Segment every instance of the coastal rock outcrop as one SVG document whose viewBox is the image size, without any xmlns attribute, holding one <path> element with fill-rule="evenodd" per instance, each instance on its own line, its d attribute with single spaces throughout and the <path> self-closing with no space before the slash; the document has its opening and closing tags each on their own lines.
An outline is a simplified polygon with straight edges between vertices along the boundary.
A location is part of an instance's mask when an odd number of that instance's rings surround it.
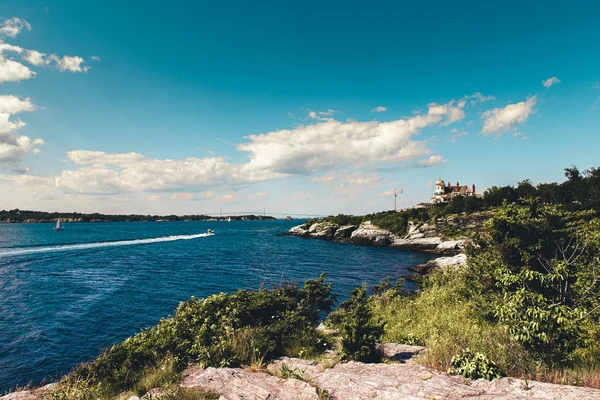
<svg viewBox="0 0 600 400">
<path fill-rule="evenodd" d="M 454 255 L 462 251 L 467 240 L 466 236 L 447 240 L 435 225 L 425 223 L 419 226 L 410 224 L 405 237 L 400 237 L 386 229 L 381 228 L 375 225 L 370 221 L 366 221 L 359 225 L 347 225 L 341 226 L 328 222 L 316 222 L 309 225 L 305 224 L 292 227 L 285 235 L 296 236 L 364 245 L 383 246 L 388 246 L 411 251 L 423 251 L 443 255 Z"/>
<path fill-rule="evenodd" d="M 371 223 L 369 220 L 360 225 L 357 229 L 353 231 L 349 239 L 350 242 L 357 244 L 387 246 L 393 242 L 396 236 L 387 230 L 379 228 Z"/>
<path fill-rule="evenodd" d="M 357 362 L 340 363 L 333 366 L 312 361 L 285 357 L 271 363 L 267 368 L 268 373 L 262 372 L 253 372 L 241 369 L 221 369 L 192 367 L 187 370 L 182 386 L 216 391 L 221 394 L 220 400 L 231 400 L 250 399 L 255 400 L 274 399 L 319 399 L 326 398 L 344 400 L 384 399 L 388 400 L 421 399 L 444 399 L 455 400 L 467 398 L 508 400 L 517 399 L 559 399 L 563 400 L 600 399 L 600 390 L 587 388 L 552 384 L 509 378 L 497 379 L 493 381 L 482 380 L 472 381 L 459 376 L 453 376 L 413 363 L 391 363 L 365 364 Z M 412 349 L 413 346 L 387 345 L 391 356 L 395 348 L 401 353 L 417 354 L 421 349 Z M 283 369 L 293 373 L 294 378 L 283 379 L 278 377 Z"/>
</svg>

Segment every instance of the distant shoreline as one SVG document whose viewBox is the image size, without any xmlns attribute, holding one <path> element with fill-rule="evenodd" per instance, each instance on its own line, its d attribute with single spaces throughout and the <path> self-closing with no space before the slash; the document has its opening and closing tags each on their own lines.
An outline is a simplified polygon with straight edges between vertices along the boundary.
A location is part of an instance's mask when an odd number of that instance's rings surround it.
<svg viewBox="0 0 600 400">
<path fill-rule="evenodd" d="M 23 212 L 19 215 L 13 215 L 7 216 L 0 212 L 0 224 L 18 224 L 55 223 L 59 217 L 63 223 L 76 223 L 129 222 L 199 222 L 197 221 L 212 222 L 242 221 L 249 220 L 279 220 L 273 216 L 255 215 L 233 216 L 226 216 L 214 217 L 202 215 L 178 216 L 153 216 L 131 215 L 120 215 L 60 214 L 36 212 Z M 45 214 L 43 217 L 38 214 Z"/>
</svg>

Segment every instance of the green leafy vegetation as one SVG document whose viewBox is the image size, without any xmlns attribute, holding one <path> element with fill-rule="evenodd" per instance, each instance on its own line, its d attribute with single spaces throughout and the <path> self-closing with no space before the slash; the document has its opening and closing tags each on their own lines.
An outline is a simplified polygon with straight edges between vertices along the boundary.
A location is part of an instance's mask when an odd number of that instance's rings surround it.
<svg viewBox="0 0 600 400">
<path fill-rule="evenodd" d="M 423 362 L 441 370 L 452 368 L 458 373 L 489 378 L 495 372 L 502 371 L 508 375 L 556 382 L 600 387 L 600 239 L 600 221 L 598 217 L 597 200 L 585 198 L 598 190 L 597 170 L 587 171 L 583 177 L 572 168 L 567 170 L 567 182 L 553 186 L 556 194 L 568 186 L 576 195 L 563 195 L 556 204 L 534 197 L 544 185 L 533 186 L 527 181 L 520 183 L 517 189 L 523 195 L 511 203 L 505 198 L 513 193 L 507 189 L 500 190 L 503 204 L 494 208 L 493 217 L 487 221 L 468 249 L 468 266 L 456 270 L 436 271 L 422 281 L 420 292 L 410 293 L 379 291 L 368 299 L 374 321 L 384 324 L 384 341 L 420 344 L 428 348 Z M 583 189 L 577 186 L 582 182 L 596 187 Z"/>
<path fill-rule="evenodd" d="M 377 362 L 381 360 L 381 355 L 376 346 L 380 340 L 383 332 L 382 326 L 378 323 L 373 321 L 371 310 L 368 303 L 367 287 L 365 283 L 362 286 L 351 291 L 352 297 L 340 305 L 331 323 L 340 329 L 342 354 L 345 359 L 366 362 Z"/>
<path fill-rule="evenodd" d="M 325 284 L 325 274 L 317 279 L 306 281 L 301 288 L 294 284 L 284 284 L 271 290 L 262 289 L 256 292 L 241 290 L 230 295 L 217 294 L 202 300 L 192 299 L 180 304 L 173 316 L 162 320 L 154 327 L 146 330 L 114 346 L 93 361 L 79 367 L 62 382 L 55 394 L 55 399 L 72 398 L 108 398 L 112 395 L 131 390 L 141 395 L 151 387 L 170 387 L 177 378 L 177 374 L 190 362 L 196 362 L 202 366 L 227 367 L 261 364 L 266 360 L 284 355 L 295 356 L 301 351 L 307 356 L 318 354 L 327 349 L 327 343 L 314 328 L 321 312 L 329 311 L 334 301 L 330 284 Z"/>
<path fill-rule="evenodd" d="M 468 348 L 465 349 L 459 354 L 452 358 L 451 363 L 453 368 L 449 370 L 449 373 L 462 375 L 467 378 L 474 379 L 484 379 L 491 380 L 502 377 L 503 373 L 498 369 L 496 365 L 492 362 L 482 353 L 473 353 Z"/>
</svg>

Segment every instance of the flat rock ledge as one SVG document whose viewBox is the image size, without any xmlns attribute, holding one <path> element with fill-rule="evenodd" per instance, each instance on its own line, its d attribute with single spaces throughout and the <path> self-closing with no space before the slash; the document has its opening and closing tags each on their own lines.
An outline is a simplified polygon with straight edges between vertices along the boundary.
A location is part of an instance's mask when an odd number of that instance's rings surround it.
<svg viewBox="0 0 600 400">
<path fill-rule="evenodd" d="M 238 368 L 202 368 L 192 365 L 184 371 L 181 386 L 191 388 L 214 391 L 220 394 L 220 400 L 320 400 L 327 398 L 334 400 L 406 400 L 435 399 L 455 400 L 469 398 L 488 400 L 519 400 L 523 399 L 546 400 L 600 400 L 600 390 L 509 378 L 498 379 L 493 381 L 481 380 L 471 381 L 459 376 L 453 376 L 413 363 L 414 357 L 425 351 L 424 347 L 390 343 L 379 346 L 386 357 L 400 362 L 369 364 L 355 362 L 337 363 L 332 358 L 321 363 L 308 360 L 284 357 L 269 364 L 265 371 L 254 371 Z M 41 388 L 29 391 L 16 392 L 0 398 L 0 400 L 44 400 L 52 390 L 53 384 Z M 279 377 L 284 366 L 300 379 Z M 153 396 L 146 395 L 141 398 L 160 398 L 162 391 L 158 389 L 151 389 Z"/>
<path fill-rule="evenodd" d="M 286 235 L 365 245 L 380 246 L 387 246 L 410 251 L 421 251 L 444 255 L 455 255 L 461 252 L 468 238 L 459 238 L 451 240 L 445 240 L 438 232 L 435 226 L 424 224 L 420 226 L 410 226 L 407 233 L 404 237 L 400 237 L 385 229 L 379 228 L 368 221 L 358 225 L 350 225 L 340 226 L 326 222 L 318 222 L 311 225 L 298 225 L 289 230 Z"/>
<path fill-rule="evenodd" d="M 525 382 L 519 379 L 505 378 L 492 381 L 481 380 L 473 381 L 457 376 L 452 376 L 418 365 L 395 363 L 364 364 L 355 362 L 341 363 L 328 368 L 320 363 L 292 358 L 283 358 L 270 364 L 267 369 L 269 373 L 261 372 L 252 372 L 240 369 L 222 369 L 190 367 L 182 383 L 185 387 L 213 390 L 221 394 L 220 400 L 284 400 L 301 399 L 320 400 L 319 391 L 326 391 L 331 399 L 346 400 L 390 400 L 445 399 L 449 400 L 470 398 L 507 400 L 520 399 L 549 399 L 571 400 L 600 399 L 600 390 L 570 386 L 557 385 L 532 381 Z M 276 376 L 284 365 L 303 379 L 283 379 Z"/>
</svg>

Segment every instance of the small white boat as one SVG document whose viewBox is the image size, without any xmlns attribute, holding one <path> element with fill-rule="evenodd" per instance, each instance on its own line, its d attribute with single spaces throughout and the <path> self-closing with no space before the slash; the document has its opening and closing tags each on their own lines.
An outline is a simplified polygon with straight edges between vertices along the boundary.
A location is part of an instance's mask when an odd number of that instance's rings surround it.
<svg viewBox="0 0 600 400">
<path fill-rule="evenodd" d="M 215 232 L 211 229 L 208 229 L 206 233 L 210 235 L 213 235 L 214 233 Z"/>
<path fill-rule="evenodd" d="M 61 224 L 61 219 L 60 216 L 57 220 L 56 224 L 54 228 L 55 231 L 62 230 L 64 230 L 64 226 L 62 225 Z"/>
<path fill-rule="evenodd" d="M 229 217 L 228 220 L 228 222 L 231 222 L 231 217 Z"/>
</svg>

